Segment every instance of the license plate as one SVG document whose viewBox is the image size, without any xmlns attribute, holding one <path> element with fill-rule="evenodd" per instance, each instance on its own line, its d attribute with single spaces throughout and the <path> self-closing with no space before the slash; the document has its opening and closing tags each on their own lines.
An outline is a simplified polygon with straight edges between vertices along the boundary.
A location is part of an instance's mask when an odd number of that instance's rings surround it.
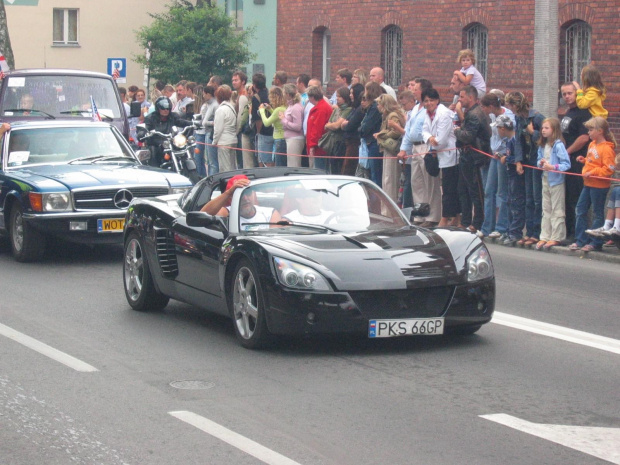
<svg viewBox="0 0 620 465">
<path fill-rule="evenodd" d="M 116 232 L 122 232 L 124 227 L 125 219 L 123 218 L 116 219 L 97 219 L 97 229 L 99 233 Z"/>
<path fill-rule="evenodd" d="M 442 335 L 444 331 L 444 318 L 422 318 L 418 319 L 403 319 L 369 320 L 369 338 L 399 337 L 400 336 L 427 336 Z"/>
</svg>

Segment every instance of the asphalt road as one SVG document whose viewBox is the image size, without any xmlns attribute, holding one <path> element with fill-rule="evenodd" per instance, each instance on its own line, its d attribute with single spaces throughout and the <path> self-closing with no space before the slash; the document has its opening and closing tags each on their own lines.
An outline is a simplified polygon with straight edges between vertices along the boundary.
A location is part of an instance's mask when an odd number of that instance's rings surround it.
<svg viewBox="0 0 620 465">
<path fill-rule="evenodd" d="M 587 464 L 620 463 L 620 310 L 618 265 L 490 245 L 496 269 L 498 322 L 484 326 L 475 336 L 460 338 L 407 338 L 381 341 L 355 338 L 286 339 L 268 351 L 252 352 L 237 345 L 230 321 L 173 301 L 163 312 L 141 314 L 128 309 L 121 283 L 122 251 L 117 248 L 98 249 L 57 247 L 41 264 L 14 263 L 5 244 L 0 244 L 0 464 L 303 464 Z M 513 325 L 505 314 L 527 318 Z M 582 331 L 608 339 L 568 332 L 564 328 Z M 539 329 L 538 321 L 558 326 Z"/>
</svg>

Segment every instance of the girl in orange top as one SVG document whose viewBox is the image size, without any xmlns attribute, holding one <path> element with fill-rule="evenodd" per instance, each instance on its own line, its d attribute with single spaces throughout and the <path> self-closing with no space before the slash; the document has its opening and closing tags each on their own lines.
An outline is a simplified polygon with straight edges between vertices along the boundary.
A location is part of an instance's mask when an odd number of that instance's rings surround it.
<svg viewBox="0 0 620 465">
<path fill-rule="evenodd" d="M 597 178 L 609 178 L 613 173 L 615 154 L 616 140 L 610 131 L 607 121 L 601 117 L 594 117 L 585 123 L 591 141 L 586 157 L 580 156 L 575 161 L 585 164 L 582 170 L 584 181 L 584 187 L 579 198 L 576 208 L 575 242 L 569 248 L 573 250 L 581 249 L 586 252 L 602 249 L 603 242 L 601 238 L 588 236 L 585 232 L 588 227 L 587 215 L 591 206 L 593 211 L 592 229 L 600 228 L 604 223 L 605 200 L 610 186 L 610 180 Z"/>
</svg>

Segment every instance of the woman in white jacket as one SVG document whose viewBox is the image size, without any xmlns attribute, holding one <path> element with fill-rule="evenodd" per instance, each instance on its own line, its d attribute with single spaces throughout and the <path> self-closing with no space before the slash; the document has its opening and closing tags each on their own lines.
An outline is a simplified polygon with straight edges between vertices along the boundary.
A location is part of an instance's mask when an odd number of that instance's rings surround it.
<svg viewBox="0 0 620 465">
<path fill-rule="evenodd" d="M 222 85 L 217 90 L 215 95 L 219 105 L 215 113 L 214 124 L 213 144 L 217 146 L 218 151 L 219 172 L 229 171 L 237 169 L 236 164 L 237 130 L 237 115 L 233 104 L 230 102 L 232 91 L 230 87 L 226 85 Z"/>
<path fill-rule="evenodd" d="M 460 207 L 457 188 L 459 175 L 456 149 L 456 138 L 454 132 L 453 119 L 454 113 L 441 103 L 438 92 L 432 88 L 422 92 L 422 101 L 426 111 L 426 115 L 423 127 L 423 141 L 437 153 L 441 175 L 442 197 L 442 215 L 439 226 L 454 225 L 460 212 Z"/>
</svg>

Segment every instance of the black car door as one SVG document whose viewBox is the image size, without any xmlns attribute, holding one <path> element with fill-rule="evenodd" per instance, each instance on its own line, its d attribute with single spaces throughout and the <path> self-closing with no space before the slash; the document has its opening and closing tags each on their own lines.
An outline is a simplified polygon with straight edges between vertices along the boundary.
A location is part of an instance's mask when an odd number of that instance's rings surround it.
<svg viewBox="0 0 620 465">
<path fill-rule="evenodd" d="M 173 222 L 172 226 L 178 265 L 177 282 L 216 296 L 222 295 L 219 282 L 219 266 L 221 249 L 225 238 L 224 232 L 215 226 L 207 228 L 201 227 L 191 227 L 187 225 L 185 216 L 180 216 Z M 219 191 L 213 192 L 210 186 L 203 184 L 202 189 L 197 189 L 190 194 L 194 197 L 183 206 L 185 211 L 199 210 L 213 195 L 218 195 Z"/>
</svg>

